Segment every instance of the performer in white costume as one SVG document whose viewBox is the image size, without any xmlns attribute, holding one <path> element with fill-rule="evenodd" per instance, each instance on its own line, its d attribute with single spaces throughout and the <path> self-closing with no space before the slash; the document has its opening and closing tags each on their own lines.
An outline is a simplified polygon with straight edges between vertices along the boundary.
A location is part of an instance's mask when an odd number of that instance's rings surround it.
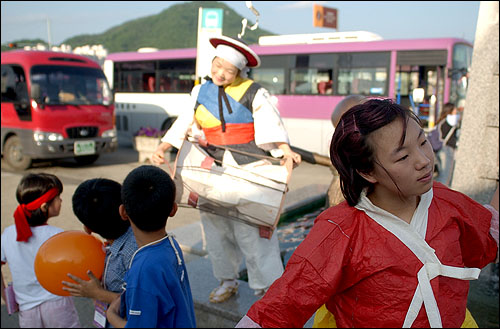
<svg viewBox="0 0 500 329">
<path fill-rule="evenodd" d="M 247 77 L 246 73 L 249 67 L 259 67 L 260 58 L 245 43 L 226 37 L 210 38 L 211 43 L 216 49 L 211 68 L 211 77 L 204 83 L 193 88 L 190 103 L 166 133 L 152 158 L 152 162 L 157 165 L 165 163 L 164 153 L 173 146 L 180 149 L 186 134 L 206 140 L 209 145 L 219 145 L 243 152 L 229 152 L 237 164 L 242 166 L 260 159 L 247 154 L 266 155 L 266 151 L 280 149 L 284 158 L 290 157 L 296 165 L 301 162 L 301 156 L 291 150 L 287 133 L 277 110 L 270 101 L 268 91 Z M 270 239 L 260 237 L 258 228 L 226 217 L 200 210 L 201 220 L 206 240 L 208 253 L 212 263 L 214 275 L 221 283 L 210 295 L 210 301 L 216 303 L 225 301 L 238 291 L 237 279 L 242 256 L 245 256 L 249 285 L 254 290 L 256 295 L 262 295 L 283 272 L 283 266 L 280 256 L 279 243 L 275 232 Z M 215 160 L 222 161 L 225 148 L 208 148 L 207 151 Z"/>
</svg>

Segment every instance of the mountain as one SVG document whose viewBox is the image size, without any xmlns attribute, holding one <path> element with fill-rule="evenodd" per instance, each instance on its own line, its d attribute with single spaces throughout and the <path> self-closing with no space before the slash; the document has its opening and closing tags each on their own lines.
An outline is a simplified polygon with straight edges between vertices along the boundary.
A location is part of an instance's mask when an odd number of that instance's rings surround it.
<svg viewBox="0 0 500 329">
<path fill-rule="evenodd" d="M 41 39 L 21 39 L 19 40 L 18 40 L 1 45 L 1 51 L 9 51 L 15 49 L 16 47 L 20 47 L 21 48 L 25 45 L 31 45 L 42 44 L 46 46 L 49 44 L 47 42 Z M 13 49 L 8 45 L 14 45 Z"/>
<path fill-rule="evenodd" d="M 224 9 L 223 26 L 223 34 L 230 37 L 236 37 L 241 31 L 243 17 L 223 3 L 215 1 L 194 1 L 189 3 L 176 4 L 156 15 L 147 16 L 123 23 L 100 34 L 74 36 L 62 42 L 69 45 L 73 48 L 84 45 L 102 44 L 107 49 L 109 53 L 127 51 L 135 51 L 142 47 L 152 47 L 160 49 L 185 48 L 196 48 L 198 19 L 198 8 L 220 8 Z M 263 35 L 274 35 L 271 32 L 258 28 L 253 31 L 247 29 L 242 39 L 248 44 L 258 43 L 258 38 Z M 252 26 L 254 22 L 249 21 L 248 26 Z"/>
</svg>

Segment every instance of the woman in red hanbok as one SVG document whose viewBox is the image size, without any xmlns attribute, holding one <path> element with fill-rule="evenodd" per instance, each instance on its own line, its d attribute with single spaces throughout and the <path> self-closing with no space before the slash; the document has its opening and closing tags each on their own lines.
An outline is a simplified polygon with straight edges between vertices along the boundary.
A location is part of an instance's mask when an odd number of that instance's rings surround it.
<svg viewBox="0 0 500 329">
<path fill-rule="evenodd" d="M 481 268 L 496 260 L 498 251 L 498 187 L 490 207 L 481 205 L 465 195 L 433 181 L 434 158 L 432 149 L 415 115 L 410 111 L 388 100 L 373 99 L 354 107 L 344 114 L 333 136 L 330 153 L 332 162 L 340 174 L 342 191 L 346 201 L 323 212 L 316 220 L 312 229 L 290 259 L 284 273 L 270 288 L 264 297 L 253 305 L 236 327 L 302 327 L 322 304 L 333 314 L 337 327 L 459 327 L 465 322 L 469 280 L 477 279 Z"/>
</svg>

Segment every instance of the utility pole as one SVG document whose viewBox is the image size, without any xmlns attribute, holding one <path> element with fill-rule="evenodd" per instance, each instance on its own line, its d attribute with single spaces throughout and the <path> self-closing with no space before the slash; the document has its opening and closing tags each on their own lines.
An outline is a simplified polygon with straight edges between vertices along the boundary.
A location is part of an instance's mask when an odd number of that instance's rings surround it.
<svg viewBox="0 0 500 329">
<path fill-rule="evenodd" d="M 50 51 L 51 50 L 52 44 L 51 38 L 50 21 L 49 17 L 47 15 L 46 19 L 47 25 L 48 43 L 48 47 Z"/>
</svg>

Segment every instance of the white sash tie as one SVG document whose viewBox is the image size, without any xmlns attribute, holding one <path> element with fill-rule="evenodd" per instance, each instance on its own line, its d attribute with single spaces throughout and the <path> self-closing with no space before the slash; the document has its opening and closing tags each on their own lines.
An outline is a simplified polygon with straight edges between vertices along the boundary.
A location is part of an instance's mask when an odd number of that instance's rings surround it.
<svg viewBox="0 0 500 329">
<path fill-rule="evenodd" d="M 437 327 L 442 328 L 442 323 L 439 309 L 430 282 L 433 279 L 438 276 L 442 276 L 464 280 L 472 280 L 477 279 L 480 273 L 480 269 L 476 268 L 465 268 L 443 265 L 435 254 L 435 250 L 428 245 L 425 239 L 428 217 L 428 209 L 432 200 L 433 194 L 432 189 L 421 196 L 421 199 L 410 224 L 407 223 L 397 217 L 386 211 L 373 205 L 370 200 L 366 197 L 366 191 L 362 192 L 360 200 L 356 208 L 363 211 L 370 217 L 387 230 L 394 235 L 414 253 L 419 260 L 424 264 L 417 274 L 418 284 L 404 321 L 403 328 L 407 328 L 411 327 L 417 316 L 422 306 L 425 305 L 427 316 L 431 327 Z"/>
<path fill-rule="evenodd" d="M 476 268 L 461 268 L 432 263 L 427 263 L 418 271 L 418 285 L 406 316 L 403 328 L 410 328 L 417 316 L 423 303 L 425 306 L 427 315 L 431 327 L 436 328 L 442 328 L 442 324 L 439 310 L 431 287 L 430 280 L 431 280 L 439 275 L 464 280 L 472 280 L 477 279 L 480 273 L 480 269 Z"/>
</svg>

